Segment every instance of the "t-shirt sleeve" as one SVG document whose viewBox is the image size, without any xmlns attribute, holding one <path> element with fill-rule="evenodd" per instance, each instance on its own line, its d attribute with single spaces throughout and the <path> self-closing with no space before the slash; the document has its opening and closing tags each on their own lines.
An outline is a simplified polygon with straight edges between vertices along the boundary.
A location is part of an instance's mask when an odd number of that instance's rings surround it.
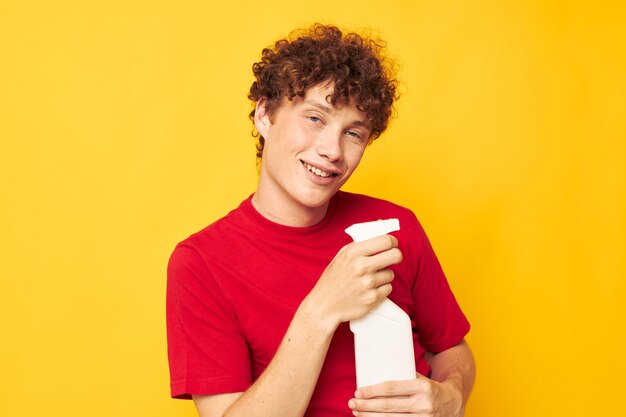
<svg viewBox="0 0 626 417">
<path fill-rule="evenodd" d="M 418 254 L 415 258 L 417 274 L 412 293 L 414 304 L 413 318 L 420 343 L 425 349 L 434 353 L 440 352 L 450 348 L 461 342 L 470 329 L 470 325 L 454 296 L 444 273 L 426 234 L 417 219 L 413 215 L 414 221 L 410 223 L 412 227 L 411 234 L 416 237 L 417 245 L 416 250 Z"/>
<path fill-rule="evenodd" d="M 212 394 L 244 391 L 251 383 L 250 361 L 247 343 L 239 327 L 235 311 L 231 302 L 224 294 L 204 260 L 195 249 L 183 243 L 177 246 L 170 258 L 168 268 L 166 314 L 171 393 L 172 398 L 190 399 L 192 394 Z"/>
</svg>

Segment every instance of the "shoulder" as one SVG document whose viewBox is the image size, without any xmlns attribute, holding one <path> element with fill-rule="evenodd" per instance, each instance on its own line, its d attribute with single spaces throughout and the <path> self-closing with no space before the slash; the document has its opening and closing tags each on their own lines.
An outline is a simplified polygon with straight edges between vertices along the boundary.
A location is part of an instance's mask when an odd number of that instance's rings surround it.
<svg viewBox="0 0 626 417">
<path fill-rule="evenodd" d="M 234 209 L 224 216 L 216 220 L 200 230 L 191 234 L 176 245 L 179 246 L 186 246 L 201 249 L 222 244 L 226 240 L 233 238 L 237 233 L 237 229 L 241 227 L 245 222 L 243 218 L 242 207 L 245 201 L 241 205 Z"/>
<path fill-rule="evenodd" d="M 205 291 L 210 288 L 220 292 L 222 287 L 221 280 L 225 273 L 234 262 L 243 240 L 242 236 L 246 236 L 246 232 L 241 230 L 241 216 L 239 207 L 200 230 L 190 235 L 175 245 L 167 263 L 168 287 L 173 295 L 181 288 L 190 288 L 196 292 Z"/>
<path fill-rule="evenodd" d="M 171 261 L 182 260 L 186 262 L 203 263 L 203 264 L 212 263 L 222 258 L 238 246 L 248 233 L 246 224 L 247 224 L 241 205 L 222 217 L 200 230 L 193 233 L 175 245 L 170 260 Z"/>
</svg>

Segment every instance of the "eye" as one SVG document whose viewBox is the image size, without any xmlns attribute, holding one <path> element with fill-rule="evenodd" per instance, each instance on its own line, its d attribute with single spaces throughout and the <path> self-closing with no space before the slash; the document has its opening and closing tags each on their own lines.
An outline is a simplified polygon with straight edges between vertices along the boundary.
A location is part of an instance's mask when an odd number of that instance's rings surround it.
<svg viewBox="0 0 626 417">
<path fill-rule="evenodd" d="M 320 122 L 322 120 L 319 117 L 315 116 L 307 116 L 307 117 L 311 122 L 316 123 Z"/>
<path fill-rule="evenodd" d="M 349 130 L 345 132 L 347 135 L 357 139 L 361 139 L 361 134 L 358 132 L 353 130 Z"/>
</svg>

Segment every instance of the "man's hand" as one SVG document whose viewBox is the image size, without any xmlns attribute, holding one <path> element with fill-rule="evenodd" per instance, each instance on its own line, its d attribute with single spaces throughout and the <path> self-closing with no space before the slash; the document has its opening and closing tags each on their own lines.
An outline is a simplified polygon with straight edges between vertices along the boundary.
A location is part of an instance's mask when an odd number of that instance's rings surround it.
<svg viewBox="0 0 626 417">
<path fill-rule="evenodd" d="M 401 262 L 402 258 L 397 239 L 389 234 L 364 241 L 351 243 L 343 247 L 327 267 L 315 286 L 303 302 L 303 307 L 312 314 L 319 316 L 321 320 L 334 329 L 340 323 L 361 317 L 383 300 L 392 290 L 390 283 L 394 276 L 393 271 L 388 266 Z"/>
<path fill-rule="evenodd" d="M 427 352 L 426 358 L 431 368 L 430 379 L 419 374 L 415 380 L 401 381 L 390 381 L 371 386 L 359 388 L 355 393 L 355 397 L 347 403 L 357 417 L 404 417 L 408 416 L 435 417 L 460 417 L 464 415 L 465 406 L 473 386 L 475 375 L 475 366 L 471 351 L 464 339 L 457 345 L 438 353 Z"/>
<path fill-rule="evenodd" d="M 460 387 L 451 382 L 438 382 L 418 374 L 417 379 L 404 381 L 389 381 L 374 385 L 360 388 L 355 393 L 355 398 L 351 399 L 348 404 L 356 417 L 398 417 L 402 416 L 439 417 L 461 417 L 463 413 L 463 397 Z"/>
</svg>

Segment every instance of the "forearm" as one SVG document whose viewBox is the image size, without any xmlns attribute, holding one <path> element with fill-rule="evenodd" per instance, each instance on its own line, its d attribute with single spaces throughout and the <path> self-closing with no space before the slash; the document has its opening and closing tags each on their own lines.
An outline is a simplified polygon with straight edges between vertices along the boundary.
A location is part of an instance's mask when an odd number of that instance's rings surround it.
<svg viewBox="0 0 626 417">
<path fill-rule="evenodd" d="M 297 311 L 271 363 L 255 383 L 238 398 L 227 410 L 224 417 L 247 417 L 252 415 L 260 417 L 301 417 L 305 412 L 314 389 L 336 326 L 316 317 L 313 307 L 305 301 Z"/>
<path fill-rule="evenodd" d="M 475 366 L 472 353 L 466 342 L 462 341 L 461 343 L 445 351 L 435 354 L 429 355 L 429 363 L 431 367 L 431 371 L 430 378 L 441 383 L 452 385 L 462 395 L 462 405 L 464 409 L 472 389 L 475 377 Z"/>
</svg>

